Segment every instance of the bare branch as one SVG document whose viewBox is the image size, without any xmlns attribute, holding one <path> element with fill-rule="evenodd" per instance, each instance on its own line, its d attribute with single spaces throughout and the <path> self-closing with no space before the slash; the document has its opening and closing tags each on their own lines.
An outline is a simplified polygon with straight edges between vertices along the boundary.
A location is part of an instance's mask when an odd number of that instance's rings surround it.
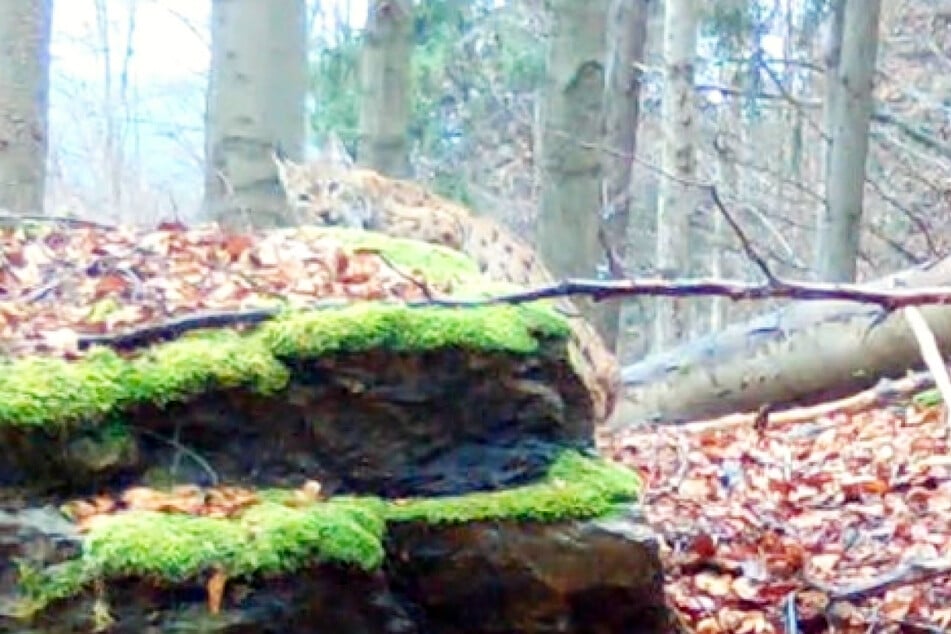
<svg viewBox="0 0 951 634">
<path fill-rule="evenodd" d="M 808 301 L 841 300 L 877 305 L 887 312 L 910 306 L 951 303 L 951 286 L 882 289 L 862 284 L 838 284 L 786 281 L 774 276 L 764 285 L 706 278 L 671 280 L 652 278 L 604 281 L 585 279 L 567 279 L 557 283 L 528 290 L 476 299 L 436 298 L 394 304 L 412 307 L 474 308 L 498 305 L 515 305 L 568 296 L 587 296 L 596 301 L 625 297 L 658 296 L 678 297 L 691 296 L 720 296 L 735 300 L 793 299 Z M 135 348 L 158 341 L 176 338 L 189 331 L 206 328 L 256 325 L 272 319 L 284 311 L 280 308 L 259 308 L 244 311 L 197 313 L 115 334 L 81 336 L 78 348 L 85 349 L 97 345 L 119 348 Z M 317 310 L 347 305 L 347 301 L 322 301 L 304 308 Z"/>
</svg>

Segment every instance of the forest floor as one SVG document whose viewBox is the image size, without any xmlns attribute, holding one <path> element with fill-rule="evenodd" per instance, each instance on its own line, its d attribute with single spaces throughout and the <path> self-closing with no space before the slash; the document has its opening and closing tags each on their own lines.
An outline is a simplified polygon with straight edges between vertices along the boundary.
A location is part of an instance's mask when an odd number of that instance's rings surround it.
<svg viewBox="0 0 951 634">
<path fill-rule="evenodd" d="M 893 405 L 843 411 L 776 424 L 716 425 L 631 429 L 605 437 L 604 452 L 644 473 L 649 485 L 644 500 L 647 520 L 660 535 L 669 604 L 676 610 L 683 631 L 708 634 L 718 632 L 951 632 L 951 464 L 948 411 L 944 406 L 906 400 Z"/>
</svg>

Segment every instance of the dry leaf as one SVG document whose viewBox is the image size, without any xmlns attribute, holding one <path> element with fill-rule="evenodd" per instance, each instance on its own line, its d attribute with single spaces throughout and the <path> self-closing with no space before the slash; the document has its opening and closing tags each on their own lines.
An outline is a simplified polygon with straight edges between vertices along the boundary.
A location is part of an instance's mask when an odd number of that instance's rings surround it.
<svg viewBox="0 0 951 634">
<path fill-rule="evenodd" d="M 210 614 L 217 614 L 220 612 L 225 586 L 227 581 L 227 577 L 223 571 L 219 569 L 214 572 L 209 579 L 206 585 L 207 595 L 208 593 L 207 603 Z"/>
</svg>

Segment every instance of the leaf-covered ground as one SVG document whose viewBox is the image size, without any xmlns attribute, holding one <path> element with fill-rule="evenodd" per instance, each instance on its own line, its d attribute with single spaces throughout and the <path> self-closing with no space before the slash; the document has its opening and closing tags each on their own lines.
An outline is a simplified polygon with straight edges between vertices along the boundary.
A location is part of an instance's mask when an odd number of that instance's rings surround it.
<svg viewBox="0 0 951 634">
<path fill-rule="evenodd" d="M 619 460 L 641 470 L 648 478 L 645 506 L 649 521 L 662 536 L 669 602 L 677 609 L 684 632 L 951 632 L 951 457 L 949 453 L 947 410 L 943 405 L 920 405 L 906 402 L 889 407 L 834 414 L 756 429 L 751 425 L 693 431 L 688 429 L 629 430 L 610 437 L 604 450 Z"/>
<path fill-rule="evenodd" d="M 213 224 L 189 229 L 170 223 L 149 232 L 127 228 L 76 227 L 62 228 L 52 224 L 24 225 L 0 229 L 0 354 L 13 357 L 34 354 L 76 356 L 79 336 L 112 333 L 194 312 L 233 310 L 272 306 L 306 306 L 318 301 L 349 300 L 419 300 L 430 291 L 447 291 L 454 273 L 466 272 L 467 261 L 435 249 L 413 253 L 411 248 L 394 241 L 386 257 L 374 246 L 374 236 L 333 232 L 314 230 L 290 230 L 228 235 Z M 427 269 L 425 286 L 414 278 L 421 267 Z M 445 280 L 430 274 L 434 271 L 445 271 Z"/>
</svg>

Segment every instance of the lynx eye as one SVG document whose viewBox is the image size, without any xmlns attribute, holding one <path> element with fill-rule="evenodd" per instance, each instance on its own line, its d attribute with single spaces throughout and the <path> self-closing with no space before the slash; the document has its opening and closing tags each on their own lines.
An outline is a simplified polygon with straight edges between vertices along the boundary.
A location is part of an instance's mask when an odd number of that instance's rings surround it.
<svg viewBox="0 0 951 634">
<path fill-rule="evenodd" d="M 332 181 L 327 185 L 327 192 L 332 195 L 337 193 L 340 187 L 338 182 Z"/>
<path fill-rule="evenodd" d="M 306 192 L 302 192 L 297 195 L 297 197 L 298 201 L 303 202 L 308 202 L 311 198 L 310 194 Z"/>
</svg>

